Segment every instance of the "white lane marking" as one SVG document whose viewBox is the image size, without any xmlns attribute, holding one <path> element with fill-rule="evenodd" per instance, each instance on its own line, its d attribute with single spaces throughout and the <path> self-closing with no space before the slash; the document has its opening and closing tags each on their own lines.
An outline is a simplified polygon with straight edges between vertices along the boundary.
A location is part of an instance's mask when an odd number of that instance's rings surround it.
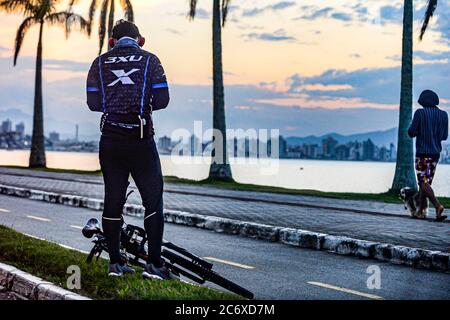
<svg viewBox="0 0 450 320">
<path fill-rule="evenodd" d="M 89 254 L 89 252 L 82 250 L 66 245 L 54 242 L 53 243 L 57 244 L 63 248 L 65 248 L 71 250 L 77 251 L 82 253 Z"/>
<path fill-rule="evenodd" d="M 247 265 L 234 262 L 217 258 L 211 257 L 204 257 L 204 259 L 217 262 L 220 263 L 236 267 L 244 269 L 255 269 L 255 267 Z"/>
<path fill-rule="evenodd" d="M 35 239 L 44 241 L 55 244 L 61 247 L 68 249 L 77 251 L 85 254 L 89 254 L 89 252 L 75 248 L 62 244 L 39 237 L 30 234 L 24 233 L 23 233 L 24 235 Z"/>
<path fill-rule="evenodd" d="M 46 222 L 50 222 L 51 220 L 46 218 L 40 217 L 29 215 L 27 215 L 27 219 L 28 218 L 41 221 Z"/>
<path fill-rule="evenodd" d="M 384 298 L 379 296 L 362 292 L 354 290 L 336 286 L 323 283 L 319 282 L 306 282 L 309 284 L 329 289 L 347 293 L 367 298 L 377 300 L 384 300 Z"/>
<path fill-rule="evenodd" d="M 71 228 L 73 228 L 81 230 L 83 229 L 83 227 L 75 225 L 70 225 Z"/>
<path fill-rule="evenodd" d="M 10 211 L 10 210 L 5 209 L 1 208 L 0 207 L 0 212 L 7 213 L 11 212 Z"/>
</svg>

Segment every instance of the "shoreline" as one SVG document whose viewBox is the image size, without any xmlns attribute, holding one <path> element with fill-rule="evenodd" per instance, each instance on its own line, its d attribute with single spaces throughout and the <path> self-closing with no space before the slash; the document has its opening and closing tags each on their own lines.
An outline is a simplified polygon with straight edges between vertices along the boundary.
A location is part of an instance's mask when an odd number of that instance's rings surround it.
<svg viewBox="0 0 450 320">
<path fill-rule="evenodd" d="M 360 160 L 338 159 L 311 158 L 297 158 L 288 157 L 284 158 L 280 158 L 275 160 L 290 161 L 308 161 L 341 162 L 364 163 L 387 163 L 385 164 L 395 163 L 395 161 L 368 160 Z M 98 151 L 94 151 L 82 150 L 79 151 L 75 150 L 48 150 L 47 148 L 46 152 L 69 153 L 73 153 L 78 154 L 82 153 L 91 154 L 98 154 Z M 0 151 L 6 151 L 15 152 L 20 151 L 29 152 L 29 149 L 0 149 Z M 172 156 L 168 153 L 159 152 L 159 156 Z M 450 165 L 450 162 L 442 162 L 438 165 Z M 264 158 L 251 157 L 247 158 L 248 159 L 254 159 L 258 160 Z M 188 155 L 184 157 L 192 157 Z M 239 157 L 235 159 L 241 159 Z M 178 157 L 183 157 L 182 155 Z M 1 167 L 5 165 L 0 165 Z"/>
</svg>

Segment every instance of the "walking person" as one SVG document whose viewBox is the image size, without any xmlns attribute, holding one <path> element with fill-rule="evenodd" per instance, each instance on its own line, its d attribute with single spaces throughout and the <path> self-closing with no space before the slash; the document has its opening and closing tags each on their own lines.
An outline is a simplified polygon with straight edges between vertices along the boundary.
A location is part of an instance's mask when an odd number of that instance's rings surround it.
<svg viewBox="0 0 450 320">
<path fill-rule="evenodd" d="M 417 110 L 414 115 L 412 123 L 408 131 L 409 136 L 416 139 L 416 155 L 415 164 L 418 182 L 419 186 L 420 202 L 417 212 L 420 212 L 426 208 L 427 199 L 429 199 L 435 208 L 436 212 L 436 221 L 443 221 L 448 217 L 444 215 L 444 206 L 440 204 L 431 187 L 442 148 L 442 142 L 448 139 L 448 114 L 444 111 L 438 108 L 439 102 L 439 98 L 437 94 L 430 90 L 424 90 L 420 96 L 418 102 L 423 108 Z"/>
<path fill-rule="evenodd" d="M 130 173 L 139 191 L 145 208 L 144 226 L 149 240 L 149 259 L 142 275 L 147 278 L 169 279 L 171 274 L 161 259 L 161 247 L 164 227 L 163 210 L 163 181 L 159 157 L 153 136 L 152 112 L 166 107 L 169 102 L 169 92 L 164 70 L 157 56 L 142 49 L 145 41 L 136 25 L 121 19 L 114 26 L 109 44 L 112 50 L 96 58 L 90 68 L 87 80 L 87 103 L 91 111 L 102 112 L 99 158 L 105 186 L 104 209 L 102 219 L 103 228 L 107 243 L 110 260 L 109 269 L 109 276 L 121 276 L 126 273 L 135 272 L 122 259 L 120 251 L 120 234 L 123 221 L 122 215 Z"/>
</svg>

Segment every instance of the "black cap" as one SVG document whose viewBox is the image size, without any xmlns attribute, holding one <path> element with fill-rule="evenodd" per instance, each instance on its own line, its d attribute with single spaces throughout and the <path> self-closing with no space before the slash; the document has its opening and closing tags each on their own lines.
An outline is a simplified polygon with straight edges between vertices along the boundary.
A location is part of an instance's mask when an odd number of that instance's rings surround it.
<svg viewBox="0 0 450 320">
<path fill-rule="evenodd" d="M 113 28 L 112 33 L 112 38 L 118 40 L 123 37 L 129 37 L 134 39 L 139 37 L 140 33 L 138 27 L 133 23 L 122 19 L 118 21 L 117 21 Z"/>
<path fill-rule="evenodd" d="M 426 107 L 435 107 L 439 105 L 439 98 L 437 94 L 434 91 L 430 90 L 424 90 L 420 95 L 418 102 L 421 106 Z"/>
</svg>

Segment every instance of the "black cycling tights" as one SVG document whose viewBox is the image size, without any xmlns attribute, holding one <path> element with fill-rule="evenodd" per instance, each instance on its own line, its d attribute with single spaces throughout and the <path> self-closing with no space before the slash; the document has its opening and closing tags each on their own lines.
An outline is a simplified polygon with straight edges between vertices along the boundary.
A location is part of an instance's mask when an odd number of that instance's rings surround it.
<svg viewBox="0 0 450 320">
<path fill-rule="evenodd" d="M 100 142 L 99 158 L 105 185 L 104 209 L 102 223 L 109 250 L 110 263 L 122 263 L 120 252 L 120 232 L 122 224 L 122 213 L 128 185 L 130 173 L 140 193 L 145 209 L 145 217 L 144 224 L 149 242 L 149 257 L 148 262 L 160 267 L 161 263 L 161 246 L 164 228 L 163 207 L 163 182 L 159 156 L 153 138 L 148 138 L 142 140 L 118 137 L 102 136 Z"/>
</svg>

